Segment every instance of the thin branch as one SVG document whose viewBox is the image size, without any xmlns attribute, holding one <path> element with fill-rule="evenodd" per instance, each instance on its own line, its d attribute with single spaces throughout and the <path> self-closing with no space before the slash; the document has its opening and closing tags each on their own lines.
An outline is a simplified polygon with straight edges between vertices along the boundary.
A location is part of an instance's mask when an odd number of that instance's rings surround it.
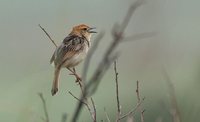
<svg viewBox="0 0 200 122">
<path fill-rule="evenodd" d="M 136 91 L 138 102 L 140 102 L 140 98 L 139 89 L 139 81 L 137 81 L 137 85 L 135 86 L 137 86 Z"/>
<path fill-rule="evenodd" d="M 141 105 L 139 108 L 140 114 L 140 116 L 141 122 L 144 122 L 144 109 L 143 111 Z M 137 81 L 137 86 L 136 91 L 138 102 L 139 103 L 140 102 L 140 98 L 139 85 L 139 81 Z"/>
<path fill-rule="evenodd" d="M 144 112 L 147 110 L 143 109 L 141 112 L 141 121 L 144 122 Z"/>
<path fill-rule="evenodd" d="M 92 107 L 88 104 L 88 100 L 85 96 L 85 98 L 80 100 L 79 98 L 75 97 L 75 95 L 74 95 L 70 92 L 69 92 L 74 98 L 78 100 L 84 102 L 82 101 L 86 101 L 83 103 L 85 104 L 87 108 L 90 113 L 91 116 L 93 120 L 93 122 L 96 122 L 96 110 L 94 102 L 91 96 Z M 79 85 L 81 90 L 82 95 L 83 97 L 84 89 L 84 85 L 82 81 L 82 79 L 77 79 L 76 82 L 78 82 Z M 76 76 L 76 74 L 77 76 L 76 71 L 74 67 L 72 71 L 70 68 L 66 68 L 74 74 L 71 74 Z M 92 112 L 91 108 L 93 108 L 94 112 Z"/>
<path fill-rule="evenodd" d="M 114 68 L 115 76 L 116 90 L 117 106 L 117 115 L 116 122 L 117 122 L 121 121 L 119 119 L 121 112 L 120 104 L 119 95 L 119 91 L 118 78 L 117 66 L 117 62 L 115 61 L 114 61 Z"/>
<path fill-rule="evenodd" d="M 93 117 L 93 113 L 90 107 L 87 102 L 85 102 L 74 95 L 69 91 L 67 92 L 72 96 L 78 101 L 86 106 L 93 120 L 93 122 L 96 122 L 96 120 L 94 116 Z"/>
<path fill-rule="evenodd" d="M 82 106 L 83 104 L 79 102 L 74 113 L 74 115 L 72 119 L 72 122 L 76 122 L 76 120 L 78 117 L 76 116 L 79 116 L 80 111 L 82 108 Z M 94 78 L 95 80 L 94 81 L 101 79 L 102 77 L 105 73 L 105 72 L 108 68 L 108 66 L 103 68 L 106 68 L 102 71 L 99 69 L 97 72 L 96 70 L 97 74 L 97 76 L 96 74 Z M 82 96 L 81 97 L 82 100 L 86 98 L 88 97 L 86 97 L 88 94 L 88 90 L 85 86 L 84 89 L 84 91 Z M 109 60 L 107 64 L 110 65 L 113 60 L 115 60 L 116 60 L 117 56 L 117 55 L 116 55 L 111 58 L 112 60 Z M 96 89 L 97 85 L 94 87 L 92 88 Z M 103 74 L 98 74 L 101 72 Z M 97 84 L 99 83 L 98 81 Z"/>
<path fill-rule="evenodd" d="M 56 48 L 57 46 L 55 42 L 47 32 L 39 23 L 38 27 L 39 26 L 47 36 L 51 41 L 54 45 Z"/>
<path fill-rule="evenodd" d="M 167 86 L 168 84 L 169 94 L 171 99 L 172 113 L 171 113 L 173 117 L 173 122 L 181 122 L 181 115 L 178 105 L 176 98 L 174 85 L 173 84 L 165 68 L 163 66 L 163 74 L 166 80 Z"/>
<path fill-rule="evenodd" d="M 43 104 L 43 108 L 45 115 L 45 120 L 44 118 L 45 122 L 50 122 L 49 119 L 48 113 L 46 105 L 46 102 L 44 98 L 42 93 L 38 93 L 38 94 L 41 99 Z"/>
<path fill-rule="evenodd" d="M 98 121 L 96 119 L 96 109 L 94 101 L 91 96 L 91 100 L 94 111 L 93 115 L 94 117 L 94 122 Z"/>
<path fill-rule="evenodd" d="M 107 122 L 111 122 L 109 117 L 106 111 L 106 108 L 104 106 L 104 112 L 107 119 Z"/>
<path fill-rule="evenodd" d="M 144 98 L 138 103 L 137 104 L 134 109 L 133 109 L 119 118 L 119 120 L 123 119 L 132 114 L 135 113 L 138 108 L 144 100 L 146 98 Z"/>
<path fill-rule="evenodd" d="M 86 104 L 85 102 L 81 100 L 70 92 L 70 91 L 67 92 L 77 100 L 87 106 L 87 102 Z"/>
</svg>

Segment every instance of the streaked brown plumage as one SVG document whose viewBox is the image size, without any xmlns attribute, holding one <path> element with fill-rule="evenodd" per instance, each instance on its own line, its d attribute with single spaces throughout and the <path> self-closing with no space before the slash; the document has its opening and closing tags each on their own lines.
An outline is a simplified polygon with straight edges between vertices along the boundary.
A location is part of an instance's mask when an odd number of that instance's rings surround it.
<svg viewBox="0 0 200 122">
<path fill-rule="evenodd" d="M 74 27 L 73 27 L 72 31 L 63 41 L 57 48 L 54 53 L 50 61 L 50 63 L 53 63 L 55 67 L 53 84 L 51 92 L 53 96 L 54 95 L 56 94 L 58 90 L 59 80 L 59 76 L 61 68 L 66 67 L 66 68 L 70 68 L 74 67 L 80 63 L 85 57 L 87 53 L 90 46 L 90 42 L 91 34 L 96 32 L 91 30 L 95 28 L 90 28 L 90 27 L 84 24 L 82 24 Z"/>
</svg>

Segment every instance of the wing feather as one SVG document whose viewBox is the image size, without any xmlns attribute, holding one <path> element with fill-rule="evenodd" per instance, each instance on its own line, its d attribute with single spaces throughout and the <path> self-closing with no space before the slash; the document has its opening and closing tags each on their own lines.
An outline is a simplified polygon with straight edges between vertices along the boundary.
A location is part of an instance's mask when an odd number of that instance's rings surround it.
<svg viewBox="0 0 200 122">
<path fill-rule="evenodd" d="M 70 35 L 66 37 L 61 44 L 55 51 L 50 61 L 51 63 L 54 62 L 55 66 L 57 65 L 61 65 L 67 60 L 71 58 L 76 54 L 80 52 L 84 47 L 84 43 L 83 45 L 85 38 L 74 35 Z"/>
</svg>

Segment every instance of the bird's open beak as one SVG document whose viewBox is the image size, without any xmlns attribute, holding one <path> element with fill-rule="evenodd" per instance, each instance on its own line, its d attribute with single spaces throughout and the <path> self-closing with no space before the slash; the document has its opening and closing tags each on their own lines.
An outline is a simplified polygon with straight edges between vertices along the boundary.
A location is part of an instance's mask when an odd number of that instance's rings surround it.
<svg viewBox="0 0 200 122">
<path fill-rule="evenodd" d="M 94 27 L 92 27 L 88 29 L 88 32 L 91 33 L 97 33 L 97 32 L 93 30 L 97 28 Z"/>
</svg>

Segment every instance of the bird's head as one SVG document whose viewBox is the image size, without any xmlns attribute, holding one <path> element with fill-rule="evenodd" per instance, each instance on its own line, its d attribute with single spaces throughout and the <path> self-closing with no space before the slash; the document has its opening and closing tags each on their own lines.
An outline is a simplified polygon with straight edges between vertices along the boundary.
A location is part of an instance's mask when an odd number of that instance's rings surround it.
<svg viewBox="0 0 200 122">
<path fill-rule="evenodd" d="M 90 38 L 93 32 L 94 33 L 98 33 L 92 30 L 96 29 L 94 27 L 90 27 L 84 24 L 83 24 L 73 27 L 72 32 L 69 34 L 74 34 L 82 37 L 83 36 L 89 40 L 90 40 Z"/>
</svg>

